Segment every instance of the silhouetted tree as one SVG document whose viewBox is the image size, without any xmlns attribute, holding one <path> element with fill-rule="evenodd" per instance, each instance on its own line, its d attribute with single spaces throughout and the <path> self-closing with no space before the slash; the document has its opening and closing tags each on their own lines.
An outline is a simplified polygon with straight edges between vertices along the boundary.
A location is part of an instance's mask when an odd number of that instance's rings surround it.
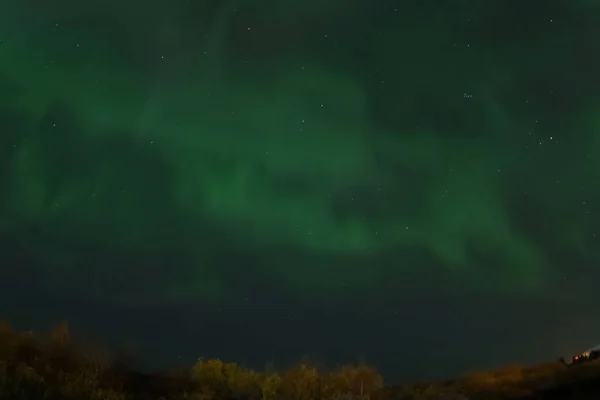
<svg viewBox="0 0 600 400">
<path fill-rule="evenodd" d="M 341 394 L 347 397 L 366 397 L 377 390 L 383 388 L 383 379 L 379 373 L 373 368 L 365 365 L 357 366 L 343 366 L 335 371 L 331 372 L 324 377 L 323 382 L 323 398 L 331 399 L 335 398 Z"/>
<path fill-rule="evenodd" d="M 301 362 L 301 364 L 287 370 L 282 374 L 281 393 L 284 398 L 292 400 L 300 400 L 319 399 L 321 382 L 317 369 Z"/>
</svg>

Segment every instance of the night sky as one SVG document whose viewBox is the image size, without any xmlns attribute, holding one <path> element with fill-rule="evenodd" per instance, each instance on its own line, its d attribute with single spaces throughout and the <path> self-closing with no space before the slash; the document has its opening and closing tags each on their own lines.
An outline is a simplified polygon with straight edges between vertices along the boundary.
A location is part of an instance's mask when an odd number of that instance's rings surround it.
<svg viewBox="0 0 600 400">
<path fill-rule="evenodd" d="M 138 345 L 143 368 L 161 368 L 178 363 L 190 365 L 199 357 L 218 357 L 261 369 L 269 360 L 282 367 L 307 355 L 326 366 L 363 360 L 378 367 L 388 383 L 453 376 L 474 369 L 550 360 L 600 343 L 600 270 L 600 2 L 593 0 L 458 0 L 454 1 L 332 0 L 5 0 L 0 3 L 0 308 L 2 315 L 23 329 L 43 329 L 66 318 L 77 329 L 112 343 L 127 341 Z"/>
</svg>

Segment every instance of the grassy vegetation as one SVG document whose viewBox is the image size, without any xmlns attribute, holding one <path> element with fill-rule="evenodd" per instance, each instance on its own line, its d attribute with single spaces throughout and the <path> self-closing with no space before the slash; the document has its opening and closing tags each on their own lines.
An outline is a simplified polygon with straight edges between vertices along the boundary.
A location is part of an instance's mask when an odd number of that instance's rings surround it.
<svg viewBox="0 0 600 400">
<path fill-rule="evenodd" d="M 511 365 L 499 370 L 491 371 L 478 371 L 469 373 L 459 378 L 443 382 L 409 384 L 395 387 L 384 388 L 376 393 L 381 400 L 463 400 L 548 399 L 565 400 L 569 399 L 594 400 L 600 399 L 600 362 L 596 361 L 568 367 L 564 362 L 556 361 L 529 367 Z"/>
<path fill-rule="evenodd" d="M 308 400 L 454 400 L 499 399 L 600 399 L 600 362 L 592 362 L 571 367 L 559 362 L 545 364 L 534 367 L 510 366 L 498 371 L 475 372 L 447 382 L 409 384 L 395 387 L 384 387 L 382 378 L 375 368 L 365 365 L 353 365 L 343 366 L 331 371 L 323 371 L 304 362 L 283 371 L 262 373 L 216 359 L 199 360 L 193 367 L 146 375 L 131 369 L 127 357 L 113 355 L 97 346 L 91 346 L 72 342 L 68 324 L 60 324 L 48 334 L 40 336 L 14 330 L 7 323 L 0 323 L 0 399 L 29 400 L 77 400 L 81 399 L 100 400 Z"/>
</svg>

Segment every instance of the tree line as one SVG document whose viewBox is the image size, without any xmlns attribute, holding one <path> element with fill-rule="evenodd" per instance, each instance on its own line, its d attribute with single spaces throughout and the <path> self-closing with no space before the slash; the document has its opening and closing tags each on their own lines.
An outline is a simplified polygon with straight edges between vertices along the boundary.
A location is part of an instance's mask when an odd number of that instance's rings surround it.
<svg viewBox="0 0 600 400">
<path fill-rule="evenodd" d="M 68 323 L 60 323 L 47 334 L 41 335 L 14 330 L 9 323 L 0 322 L 0 398 L 19 400 L 76 400 L 80 399 L 101 400 L 140 400 L 144 399 L 169 400 L 369 400 L 375 392 L 383 388 L 383 379 L 374 367 L 362 364 L 341 366 L 333 370 L 325 371 L 304 361 L 281 371 L 258 372 L 231 362 L 225 362 L 218 359 L 199 359 L 192 367 L 150 374 L 134 371 L 128 355 L 111 352 L 101 346 L 73 342 Z"/>
</svg>

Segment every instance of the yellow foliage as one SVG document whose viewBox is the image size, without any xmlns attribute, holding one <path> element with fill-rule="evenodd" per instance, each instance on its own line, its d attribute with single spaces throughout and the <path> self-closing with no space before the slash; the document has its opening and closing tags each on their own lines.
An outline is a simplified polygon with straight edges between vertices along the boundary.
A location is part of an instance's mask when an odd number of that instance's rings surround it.
<svg viewBox="0 0 600 400">
<path fill-rule="evenodd" d="M 320 381 L 318 373 L 315 367 L 311 367 L 303 363 L 293 368 L 286 370 L 282 377 L 281 392 L 286 399 L 297 400 L 313 399 L 317 397 L 320 387 Z"/>
<path fill-rule="evenodd" d="M 224 365 L 222 361 L 217 359 L 212 359 L 206 361 L 200 360 L 193 366 L 192 375 L 193 379 L 198 383 L 202 399 L 203 398 L 218 398 L 218 396 L 222 396 L 226 389 L 227 379 L 224 373 Z"/>
<path fill-rule="evenodd" d="M 19 363 L 16 370 L 15 378 L 24 383 L 29 384 L 33 384 L 40 383 L 42 380 L 41 376 L 30 366 L 23 363 Z"/>
<path fill-rule="evenodd" d="M 61 393 L 68 399 L 77 399 L 91 396 L 95 392 L 96 392 L 100 385 L 100 377 L 96 374 L 85 373 L 84 371 L 76 371 L 78 372 L 66 373 L 60 373 L 58 377 L 60 384 Z"/>
<path fill-rule="evenodd" d="M 90 400 L 125 400 L 126 397 L 125 394 L 111 389 L 106 389 L 100 388 L 93 391 L 88 398 Z"/>
<path fill-rule="evenodd" d="M 261 389 L 260 385 L 261 377 L 258 373 L 241 367 L 234 363 L 224 363 L 220 360 L 216 359 L 205 360 L 199 360 L 193 368 L 192 374 L 193 378 L 198 384 L 200 392 L 198 393 L 200 397 L 205 398 L 216 399 L 232 397 L 237 398 L 261 398 Z"/>
<path fill-rule="evenodd" d="M 261 386 L 262 400 L 272 400 L 277 399 L 281 390 L 282 383 L 282 379 L 280 375 L 275 373 L 265 377 L 261 382 Z"/>
<path fill-rule="evenodd" d="M 223 371 L 223 361 L 216 359 L 205 360 L 199 360 L 194 366 L 192 371 L 194 380 L 195 379 L 202 382 L 225 382 L 225 377 Z"/>
<path fill-rule="evenodd" d="M 261 398 L 261 388 L 260 386 L 261 378 L 260 374 L 248 369 L 242 368 L 233 363 L 225 364 L 225 374 L 227 378 L 228 391 L 232 397 L 237 398 L 246 397 L 257 398 Z"/>
<path fill-rule="evenodd" d="M 323 392 L 326 397 L 330 397 L 335 393 L 340 393 L 349 394 L 357 396 L 367 395 L 383 387 L 383 380 L 380 374 L 374 368 L 367 366 L 362 365 L 358 366 L 344 366 L 328 374 L 324 380 L 323 385 Z"/>
</svg>

